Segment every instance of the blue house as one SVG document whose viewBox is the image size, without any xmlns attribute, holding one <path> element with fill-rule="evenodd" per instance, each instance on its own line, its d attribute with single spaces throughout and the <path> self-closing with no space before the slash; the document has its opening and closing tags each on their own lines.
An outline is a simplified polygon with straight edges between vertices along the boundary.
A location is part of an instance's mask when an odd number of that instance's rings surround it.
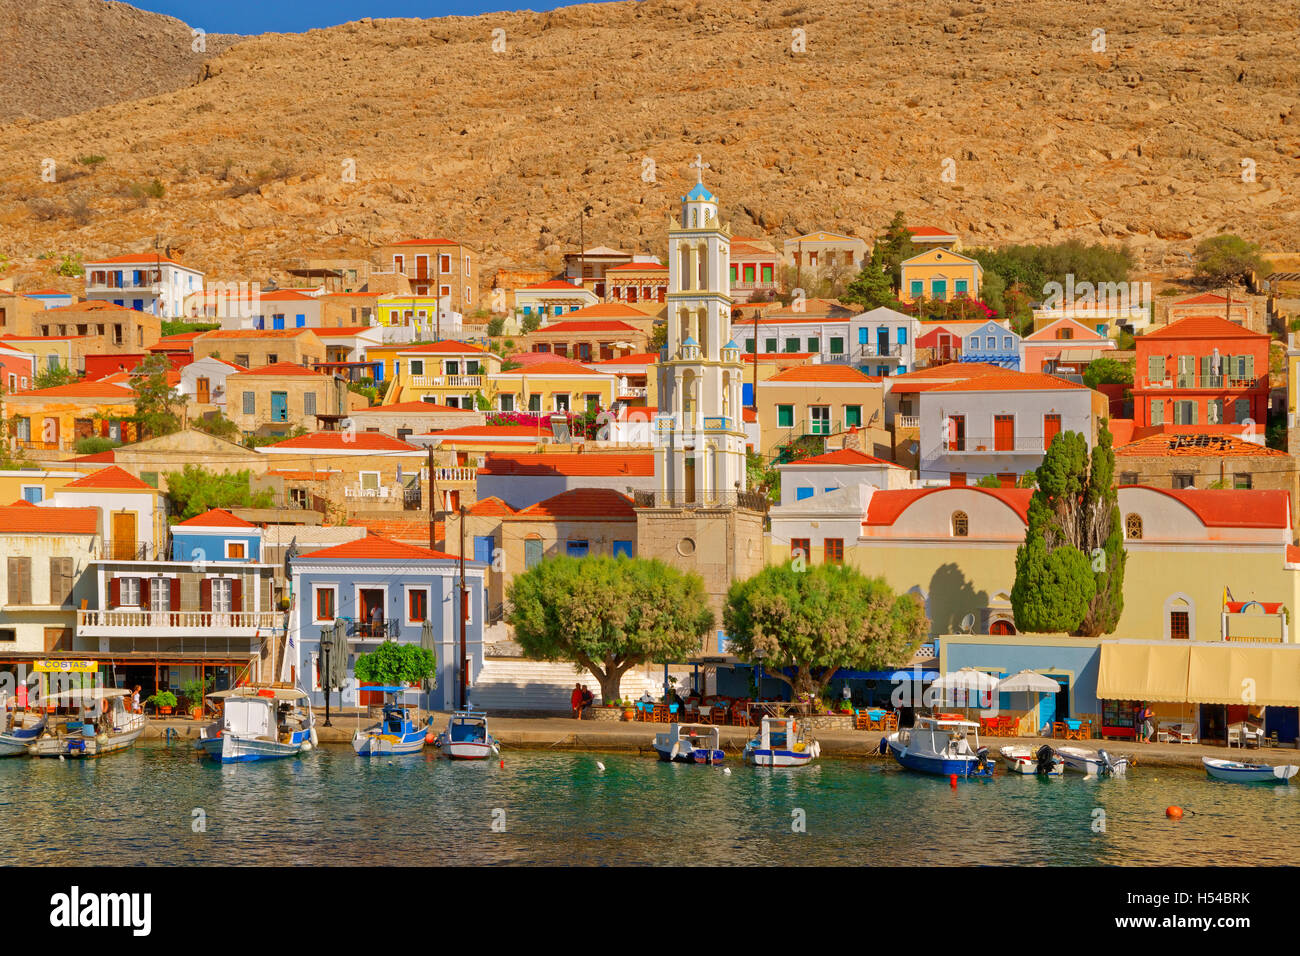
<svg viewBox="0 0 1300 956">
<path fill-rule="evenodd" d="M 260 563 L 262 551 L 262 529 L 222 509 L 213 510 L 179 523 L 172 528 L 172 561 L 191 562 L 202 560 L 208 563 L 234 561 Z"/>
<path fill-rule="evenodd" d="M 429 695 L 420 695 L 420 706 L 445 711 L 458 707 L 460 644 L 458 610 L 461 605 L 458 557 L 373 535 L 290 558 L 293 606 L 284 679 L 295 679 L 312 697 L 313 707 L 324 706 L 324 693 L 319 680 L 323 662 L 320 647 L 321 631 L 339 621 L 343 624 L 349 647 L 348 672 L 353 673 L 357 656 L 375 650 L 384 640 L 420 645 L 427 624 L 437 658 L 437 688 Z M 483 640 L 486 612 L 485 563 L 465 561 L 467 596 L 463 606 L 470 685 L 483 667 Z M 337 706 L 360 706 L 363 702 L 358 684 L 352 678 L 341 695 L 332 697 Z"/>
<path fill-rule="evenodd" d="M 1019 371 L 1020 363 L 1019 355 L 1021 338 L 1018 334 L 994 321 L 990 321 L 966 333 L 963 338 L 960 361 L 984 363 Z"/>
</svg>

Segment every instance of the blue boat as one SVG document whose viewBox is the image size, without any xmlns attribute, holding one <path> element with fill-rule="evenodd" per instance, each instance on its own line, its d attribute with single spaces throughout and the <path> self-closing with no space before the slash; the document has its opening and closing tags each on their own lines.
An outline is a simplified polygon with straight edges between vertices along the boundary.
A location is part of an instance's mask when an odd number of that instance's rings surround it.
<svg viewBox="0 0 1300 956">
<path fill-rule="evenodd" d="M 994 762 L 989 758 L 987 748 L 980 746 L 978 736 L 978 723 L 953 714 L 940 714 L 936 716 L 917 716 L 915 727 L 892 733 L 885 738 L 890 751 L 896 761 L 906 769 L 946 777 L 992 777 Z M 968 738 L 974 733 L 974 746 Z"/>
<path fill-rule="evenodd" d="M 392 686 L 368 687 L 363 688 L 369 692 L 383 691 L 385 698 L 380 722 L 363 730 L 357 729 L 352 742 L 355 752 L 360 756 L 379 756 L 419 753 L 424 747 L 428 733 L 427 727 L 433 722 L 431 716 L 425 724 L 420 724 L 414 719 L 412 711 L 398 702 L 396 695 L 414 690 L 403 686 Z"/>
</svg>

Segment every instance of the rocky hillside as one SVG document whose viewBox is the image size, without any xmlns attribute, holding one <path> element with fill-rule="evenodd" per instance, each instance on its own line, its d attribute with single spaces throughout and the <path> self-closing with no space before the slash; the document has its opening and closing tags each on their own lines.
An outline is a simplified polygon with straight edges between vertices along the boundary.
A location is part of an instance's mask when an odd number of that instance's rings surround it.
<svg viewBox="0 0 1300 956">
<path fill-rule="evenodd" d="M 161 244 L 220 278 L 265 278 L 300 255 L 360 253 L 389 238 L 448 233 L 482 245 L 486 277 L 499 264 L 554 263 L 577 243 L 579 209 L 590 203 L 586 240 L 662 252 L 667 216 L 693 175 L 686 165 L 699 151 L 712 166 L 707 176 L 738 233 L 782 236 L 819 227 L 872 235 L 900 208 L 912 221 L 953 227 L 969 244 L 1081 238 L 1129 242 L 1152 269 L 1180 264 L 1196 238 L 1227 228 L 1277 248 L 1295 248 L 1300 172 L 1300 63 L 1291 54 L 1294 7 L 1289 2 L 1209 0 L 1021 0 L 1011 3 L 899 0 L 886 4 L 849 0 L 648 0 L 466 18 L 366 21 L 300 34 L 245 39 L 206 63 L 200 83 L 44 122 L 0 127 L 0 251 L 11 259 L 10 275 L 50 284 L 50 253 L 107 254 Z M 42 158 L 56 160 L 58 182 L 40 181 Z M 1255 181 L 1242 182 L 1247 159 Z"/>
<path fill-rule="evenodd" d="M 230 47 L 237 38 L 225 35 L 206 35 L 198 45 L 190 27 L 174 18 L 140 10 L 126 4 L 103 0 L 0 0 L 0 123 L 23 119 L 42 120 L 71 115 L 131 99 L 163 93 L 197 82 L 205 61 Z"/>
</svg>

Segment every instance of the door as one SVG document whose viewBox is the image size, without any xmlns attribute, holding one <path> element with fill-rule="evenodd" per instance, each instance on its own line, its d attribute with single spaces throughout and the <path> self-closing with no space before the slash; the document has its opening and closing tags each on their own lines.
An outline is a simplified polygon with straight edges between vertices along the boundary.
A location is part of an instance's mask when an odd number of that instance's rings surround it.
<svg viewBox="0 0 1300 956">
<path fill-rule="evenodd" d="M 811 434 L 818 435 L 827 435 L 831 433 L 830 416 L 830 406 L 810 406 L 809 411 L 811 427 Z"/>
<path fill-rule="evenodd" d="M 287 422 L 288 417 L 287 410 L 287 392 L 271 392 L 271 401 L 272 421 L 277 422 Z"/>
<path fill-rule="evenodd" d="M 994 420 L 994 448 L 998 451 L 1013 451 L 1015 446 L 1014 425 L 1014 415 L 995 415 Z"/>
<path fill-rule="evenodd" d="M 372 638 L 381 638 L 385 635 L 384 592 L 380 589 L 360 589 L 359 594 L 359 611 L 357 621 L 357 632 L 362 636 Z"/>
<path fill-rule="evenodd" d="M 1061 430 L 1061 424 L 1062 420 L 1060 414 L 1048 414 L 1044 416 L 1044 450 L 1050 448 L 1052 442 L 1055 437 Z"/>
<path fill-rule="evenodd" d="M 208 378 L 204 377 L 200 377 L 196 379 L 196 401 L 201 404 L 206 404 L 210 402 L 210 382 Z"/>
<path fill-rule="evenodd" d="M 136 560 L 136 525 L 137 517 L 134 512 L 121 512 L 112 514 L 112 556 L 114 560 Z"/>
<path fill-rule="evenodd" d="M 696 474 L 695 461 L 694 457 L 687 457 L 684 462 L 685 501 L 692 504 L 695 500 L 695 486 Z"/>
<path fill-rule="evenodd" d="M 876 355 L 889 355 L 889 332 L 888 328 L 883 327 L 877 329 Z"/>
</svg>

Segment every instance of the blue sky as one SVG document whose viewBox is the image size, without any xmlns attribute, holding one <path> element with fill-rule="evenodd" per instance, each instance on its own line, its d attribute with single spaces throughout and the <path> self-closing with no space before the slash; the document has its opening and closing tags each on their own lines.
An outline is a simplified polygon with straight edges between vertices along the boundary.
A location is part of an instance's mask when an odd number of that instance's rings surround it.
<svg viewBox="0 0 1300 956">
<path fill-rule="evenodd" d="M 522 9 L 546 10 L 572 3 L 579 0 L 416 0 L 220 0 L 125 0 L 139 8 L 169 15 L 208 32 L 250 34 L 269 32 L 300 32 L 313 28 L 331 26 L 367 17 L 435 17 L 453 15 L 474 15 L 487 12 Z"/>
</svg>

